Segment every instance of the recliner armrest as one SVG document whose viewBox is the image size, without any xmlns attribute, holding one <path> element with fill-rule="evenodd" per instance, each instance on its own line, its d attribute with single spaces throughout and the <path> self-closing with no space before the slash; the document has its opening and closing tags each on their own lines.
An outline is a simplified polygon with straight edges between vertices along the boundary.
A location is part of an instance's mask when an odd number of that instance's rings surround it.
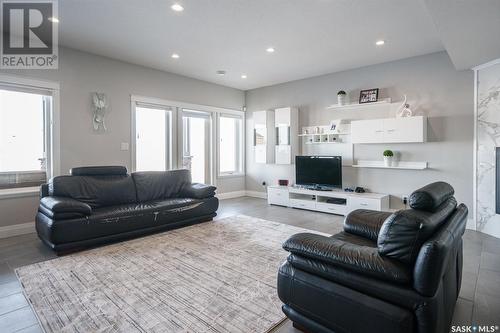
<svg viewBox="0 0 500 333">
<path fill-rule="evenodd" d="M 215 193 L 216 187 L 214 186 L 203 184 L 198 183 L 194 183 L 183 187 L 180 194 L 182 198 L 183 197 L 199 199 L 209 198 L 215 196 Z"/>
<path fill-rule="evenodd" d="M 378 254 L 377 248 L 356 245 L 333 238 L 326 237 L 321 235 L 306 233 L 300 233 L 292 236 L 283 244 L 283 248 L 293 254 L 316 260 L 328 264 L 346 269 L 355 272 L 385 280 L 401 283 L 407 283 L 411 281 L 412 270 L 395 260 L 383 257 Z M 292 266 L 294 261 L 291 261 Z"/>
<path fill-rule="evenodd" d="M 379 232 L 381 227 L 384 222 L 391 214 L 390 212 L 385 212 L 361 209 L 353 211 L 347 215 L 344 221 L 344 231 L 353 234 L 372 240 L 376 242 L 377 241 Z"/>
<path fill-rule="evenodd" d="M 71 198 L 63 197 L 55 197 L 49 196 L 41 199 L 40 201 L 40 205 L 44 213 L 48 210 L 54 216 L 59 214 L 63 216 L 68 216 L 73 215 L 78 216 L 88 216 L 92 214 L 92 208 L 87 204 L 76 200 Z"/>
</svg>

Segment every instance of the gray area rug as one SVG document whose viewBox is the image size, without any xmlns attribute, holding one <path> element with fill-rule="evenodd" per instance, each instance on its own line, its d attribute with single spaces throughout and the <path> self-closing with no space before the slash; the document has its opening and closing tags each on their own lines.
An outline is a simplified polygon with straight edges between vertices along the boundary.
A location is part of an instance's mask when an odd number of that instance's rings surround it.
<svg viewBox="0 0 500 333">
<path fill-rule="evenodd" d="M 276 289 L 277 270 L 288 254 L 280 246 L 290 235 L 307 230 L 278 223 L 240 215 L 171 231 L 83 252 L 19 268 L 17 272 L 25 293 L 46 332 L 267 332 L 284 319 Z"/>
</svg>

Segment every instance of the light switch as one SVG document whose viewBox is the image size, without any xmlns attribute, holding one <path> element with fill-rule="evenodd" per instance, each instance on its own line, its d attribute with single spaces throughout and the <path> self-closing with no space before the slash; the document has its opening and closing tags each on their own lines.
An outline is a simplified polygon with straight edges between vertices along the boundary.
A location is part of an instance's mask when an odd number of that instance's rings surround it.
<svg viewBox="0 0 500 333">
<path fill-rule="evenodd" d="M 122 142 L 121 145 L 121 151 L 128 151 L 129 149 L 129 143 L 127 142 Z"/>
</svg>

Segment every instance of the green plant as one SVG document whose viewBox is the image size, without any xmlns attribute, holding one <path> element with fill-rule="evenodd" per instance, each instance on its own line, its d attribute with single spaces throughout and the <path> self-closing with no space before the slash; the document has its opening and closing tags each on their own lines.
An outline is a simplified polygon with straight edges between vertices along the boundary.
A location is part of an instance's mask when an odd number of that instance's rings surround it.
<svg viewBox="0 0 500 333">
<path fill-rule="evenodd" d="M 386 157 L 393 157 L 394 155 L 393 151 L 391 150 L 386 150 L 383 152 L 383 156 Z"/>
<path fill-rule="evenodd" d="M 346 95 L 346 92 L 342 90 L 341 90 L 336 94 L 339 95 Z"/>
</svg>

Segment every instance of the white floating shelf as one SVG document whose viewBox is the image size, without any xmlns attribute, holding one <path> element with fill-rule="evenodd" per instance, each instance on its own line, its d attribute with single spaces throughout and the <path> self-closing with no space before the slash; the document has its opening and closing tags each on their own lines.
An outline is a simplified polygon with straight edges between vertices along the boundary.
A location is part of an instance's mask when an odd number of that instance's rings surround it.
<svg viewBox="0 0 500 333">
<path fill-rule="evenodd" d="M 351 133 L 336 133 L 332 132 L 334 133 L 324 133 L 316 134 L 318 133 L 308 134 L 300 134 L 297 136 L 301 137 L 314 136 L 333 135 L 348 135 Z"/>
<path fill-rule="evenodd" d="M 371 106 L 383 105 L 387 105 L 391 103 L 392 102 L 391 98 L 385 98 L 387 99 L 383 99 L 376 102 L 365 103 L 359 104 L 361 103 L 353 103 L 349 104 L 341 105 L 336 104 L 328 106 L 327 109 L 356 109 L 363 108 Z"/>
<path fill-rule="evenodd" d="M 336 141 L 334 142 L 305 142 L 304 144 L 308 145 L 319 144 L 344 144 L 347 142 Z"/>
<path fill-rule="evenodd" d="M 357 168 L 374 168 L 393 169 L 416 170 L 423 170 L 428 168 L 427 162 L 406 162 L 402 161 L 398 162 L 393 162 L 393 166 L 385 166 L 384 161 L 371 161 L 357 160 L 357 164 L 353 164 L 352 167 Z"/>
</svg>

